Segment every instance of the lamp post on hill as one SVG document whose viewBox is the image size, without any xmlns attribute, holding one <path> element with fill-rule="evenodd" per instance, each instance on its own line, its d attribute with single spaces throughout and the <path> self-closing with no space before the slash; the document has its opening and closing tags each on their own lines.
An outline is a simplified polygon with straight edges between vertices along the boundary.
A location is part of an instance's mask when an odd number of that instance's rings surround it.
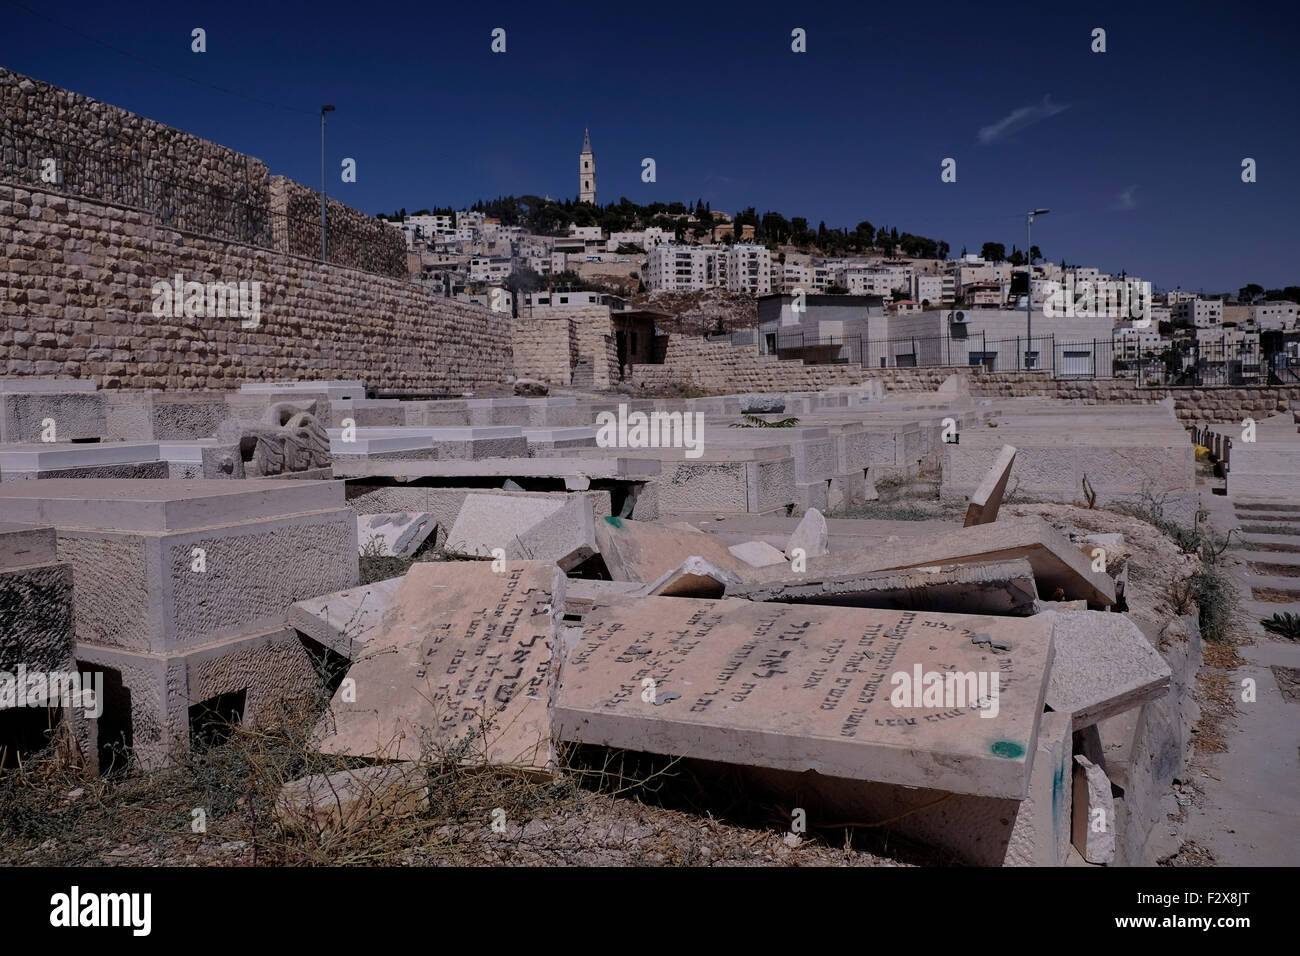
<svg viewBox="0 0 1300 956">
<path fill-rule="evenodd" d="M 1024 358 L 1026 369 L 1035 367 L 1036 357 L 1032 342 L 1032 249 L 1031 226 L 1036 216 L 1047 214 L 1050 210 L 1043 208 L 1039 208 L 1027 213 L 1026 227 L 1027 233 L 1027 239 L 1026 258 L 1027 262 L 1026 289 L 1027 341 L 1026 352 Z"/>
</svg>

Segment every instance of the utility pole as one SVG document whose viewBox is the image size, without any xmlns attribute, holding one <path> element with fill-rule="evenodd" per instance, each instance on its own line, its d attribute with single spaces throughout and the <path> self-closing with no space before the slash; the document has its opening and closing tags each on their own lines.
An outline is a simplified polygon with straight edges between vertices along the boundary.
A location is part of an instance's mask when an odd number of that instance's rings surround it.
<svg viewBox="0 0 1300 956">
<path fill-rule="evenodd" d="M 324 105 L 321 109 L 321 258 L 323 263 L 327 261 L 326 207 L 325 154 L 325 138 L 326 114 L 335 110 L 334 105 Z"/>
</svg>

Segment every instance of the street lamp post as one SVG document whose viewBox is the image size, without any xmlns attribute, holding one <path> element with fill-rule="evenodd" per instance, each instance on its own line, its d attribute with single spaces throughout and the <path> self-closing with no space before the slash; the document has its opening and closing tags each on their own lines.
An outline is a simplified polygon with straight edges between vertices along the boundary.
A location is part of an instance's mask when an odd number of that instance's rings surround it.
<svg viewBox="0 0 1300 956">
<path fill-rule="evenodd" d="M 323 105 L 321 109 L 321 250 L 322 263 L 327 261 L 326 208 L 325 154 L 325 136 L 326 114 L 335 110 L 334 105 Z"/>
<path fill-rule="evenodd" d="M 1027 213 L 1026 229 L 1027 233 L 1027 240 L 1026 259 L 1027 263 L 1026 290 L 1027 342 L 1025 358 L 1026 368 L 1032 367 L 1034 360 L 1031 356 L 1035 355 L 1032 344 L 1032 249 L 1031 226 L 1035 216 L 1046 214 L 1051 210 L 1040 208 Z"/>
</svg>

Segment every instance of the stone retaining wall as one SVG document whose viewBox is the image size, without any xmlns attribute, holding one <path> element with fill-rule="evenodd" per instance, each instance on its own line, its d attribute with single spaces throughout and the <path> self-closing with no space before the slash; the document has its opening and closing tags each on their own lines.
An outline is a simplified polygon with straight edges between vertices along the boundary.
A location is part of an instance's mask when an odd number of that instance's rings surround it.
<svg viewBox="0 0 1300 956">
<path fill-rule="evenodd" d="M 263 161 L 113 106 L 0 68 L 0 180 L 147 211 L 159 225 L 310 258 L 320 257 L 320 193 L 271 172 Z M 396 277 L 406 276 L 406 247 L 401 232 L 332 198 L 328 202 L 329 262 Z M 46 162 L 53 160 L 52 176 L 47 174 Z"/>
<path fill-rule="evenodd" d="M 512 370 L 509 318 L 475 305 L 431 295 L 414 283 L 162 227 L 140 210 L 0 182 L 0 236 L 6 237 L 0 262 L 0 373 L 10 376 L 63 376 L 95 379 L 101 387 L 164 388 L 233 388 L 245 381 L 297 379 L 360 379 L 383 389 L 464 390 L 503 380 Z M 259 325 L 246 329 L 240 316 L 191 318 L 153 315 L 155 281 L 171 282 L 178 272 L 187 282 L 261 282 Z"/>
</svg>

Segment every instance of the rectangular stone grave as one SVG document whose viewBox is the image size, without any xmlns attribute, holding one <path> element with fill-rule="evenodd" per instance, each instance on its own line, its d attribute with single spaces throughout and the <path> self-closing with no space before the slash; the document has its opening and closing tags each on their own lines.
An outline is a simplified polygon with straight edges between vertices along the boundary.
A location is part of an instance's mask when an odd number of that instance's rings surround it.
<svg viewBox="0 0 1300 956">
<path fill-rule="evenodd" d="M 441 750 L 466 760 L 544 768 L 553 760 L 548 712 L 553 683 L 552 658 L 563 608 L 565 578 L 555 565 L 541 562 L 509 562 L 501 573 L 486 562 L 416 563 L 408 573 L 348 674 L 319 729 L 323 753 L 390 760 L 409 760 Z"/>
<path fill-rule="evenodd" d="M 94 382 L 16 379 L 0 381 L 0 443 L 35 442 L 63 442 L 86 439 L 101 439 L 106 435 L 107 427 L 104 395 L 95 390 Z"/>
<path fill-rule="evenodd" d="M 116 696 L 124 712 L 108 715 L 110 724 L 130 728 L 137 757 L 144 766 L 161 764 L 188 740 L 190 708 L 222 695 L 242 695 L 245 721 L 276 700 L 312 690 L 318 672 L 303 642 L 284 623 L 293 602 L 355 585 L 358 573 L 355 518 L 344 505 L 342 481 L 51 479 L 0 484 L 0 513 L 55 527 L 60 559 L 72 565 L 76 660 L 113 670 L 125 693 Z"/>
<path fill-rule="evenodd" d="M 561 740 L 715 761 L 975 795 L 1021 799 L 1026 796 L 1052 650 L 1051 623 L 1035 618 L 1010 618 L 674 598 L 610 599 L 596 603 L 584 617 L 582 642 L 564 660 L 554 715 L 555 730 Z M 971 677 L 971 684 L 953 681 L 946 700 L 921 697 L 922 706 L 895 706 L 903 688 L 949 669 Z"/>
</svg>

